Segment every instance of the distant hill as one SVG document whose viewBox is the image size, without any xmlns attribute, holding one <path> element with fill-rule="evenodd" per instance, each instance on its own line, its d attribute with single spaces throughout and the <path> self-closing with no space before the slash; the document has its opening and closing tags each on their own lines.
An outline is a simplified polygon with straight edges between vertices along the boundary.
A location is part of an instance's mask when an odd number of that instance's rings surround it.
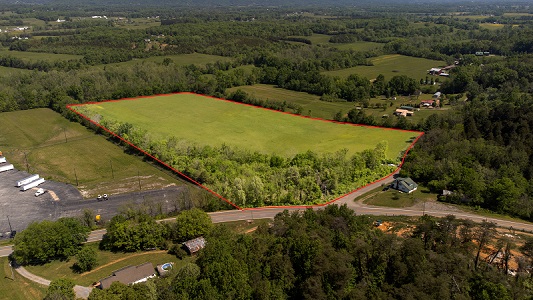
<svg viewBox="0 0 533 300">
<path fill-rule="evenodd" d="M 218 6 L 309 6 L 358 6 L 362 5 L 367 6 L 373 5 L 377 6 L 381 5 L 408 4 L 457 4 L 464 3 L 470 5 L 474 3 L 499 3 L 510 4 L 509 1 L 501 0 L 471 0 L 467 1 L 463 0 L 269 0 L 265 1 L 257 0 L 0 0 L 0 3 L 13 4 L 41 4 L 64 5 L 72 6 L 79 5 L 116 6 L 169 6 L 180 7 L 209 6 L 213 7 Z M 531 3 L 531 0 L 516 1 L 516 2 Z"/>
</svg>

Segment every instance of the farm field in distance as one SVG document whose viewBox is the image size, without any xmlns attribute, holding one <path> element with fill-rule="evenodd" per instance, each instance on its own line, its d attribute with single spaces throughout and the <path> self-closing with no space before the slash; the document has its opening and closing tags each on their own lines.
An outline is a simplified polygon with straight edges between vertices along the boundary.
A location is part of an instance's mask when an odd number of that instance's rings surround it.
<svg viewBox="0 0 533 300">
<path fill-rule="evenodd" d="M 19 170 L 27 170 L 27 165 L 30 172 L 39 174 L 46 179 L 68 183 L 76 185 L 76 176 L 79 182 L 78 188 L 85 197 L 92 197 L 104 190 L 111 194 L 138 190 L 138 175 L 144 189 L 159 188 L 169 185 L 179 185 L 183 182 L 143 161 L 141 157 L 137 157 L 124 153 L 123 149 L 115 145 L 78 123 L 68 121 L 59 114 L 49 109 L 40 108 L 31 110 L 0 113 L 0 149 L 9 162 L 14 164 Z"/>
<path fill-rule="evenodd" d="M 356 74 L 370 79 L 374 79 L 380 74 L 384 75 L 387 80 L 397 75 L 404 75 L 416 79 L 425 78 L 427 75 L 427 70 L 433 67 L 444 66 L 446 62 L 412 57 L 396 54 L 384 55 L 370 59 L 374 66 L 360 66 L 339 70 L 322 72 L 323 74 L 332 76 L 347 77 L 352 74 Z"/>
<path fill-rule="evenodd" d="M 60 54 L 48 53 L 34 52 L 26 51 L 18 51 L 0 50 L 0 56 L 9 56 L 21 59 L 28 61 L 37 61 L 39 60 L 51 62 L 66 60 L 64 61 L 73 60 L 78 60 L 84 57 L 81 55 Z"/>
<path fill-rule="evenodd" d="M 92 114 L 102 115 L 104 119 L 130 123 L 149 132 L 155 137 L 166 138 L 173 136 L 201 145 L 220 146 L 224 144 L 267 154 L 273 153 L 284 156 L 289 156 L 310 150 L 320 153 L 337 151 L 346 148 L 350 154 L 373 148 L 380 142 L 384 140 L 388 141 L 387 158 L 396 159 L 401 151 L 406 149 L 410 143 L 410 139 L 417 136 L 417 133 L 361 126 L 357 126 L 320 121 L 211 98 L 193 94 L 175 94 L 139 99 L 74 106 L 74 109 L 83 112 L 85 108 Z"/>
<path fill-rule="evenodd" d="M 340 111 L 347 112 L 355 107 L 355 104 L 351 102 L 328 102 L 320 100 L 319 96 L 303 92 L 298 92 L 286 89 L 278 88 L 272 85 L 259 84 L 248 86 L 240 86 L 228 89 L 227 92 L 233 92 L 240 89 L 250 95 L 259 99 L 281 102 L 286 101 L 286 102 L 301 105 L 303 108 L 302 114 L 305 115 L 325 119 L 333 119 L 334 114 Z"/>
<path fill-rule="evenodd" d="M 189 54 L 170 55 L 164 56 L 153 56 L 148 58 L 142 59 L 134 59 L 129 61 L 117 63 L 113 63 L 99 66 L 126 65 L 130 65 L 137 64 L 141 63 L 145 61 L 162 63 L 166 58 L 170 58 L 174 64 L 182 66 L 194 64 L 195 65 L 204 65 L 208 63 L 214 63 L 218 61 L 230 61 L 231 58 L 221 56 L 204 54 L 198 53 L 193 53 Z"/>
</svg>

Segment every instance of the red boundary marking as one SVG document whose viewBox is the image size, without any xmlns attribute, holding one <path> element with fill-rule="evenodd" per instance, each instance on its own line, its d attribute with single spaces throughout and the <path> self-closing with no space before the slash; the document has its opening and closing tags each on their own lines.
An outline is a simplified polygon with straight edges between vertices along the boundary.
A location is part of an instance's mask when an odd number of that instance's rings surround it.
<svg viewBox="0 0 533 300">
<path fill-rule="evenodd" d="M 239 210 L 259 210 L 277 208 L 287 208 L 296 209 L 300 208 L 304 209 L 318 207 L 323 207 L 333 203 L 344 197 L 354 193 L 368 186 L 379 182 L 391 177 L 395 173 L 400 170 L 403 165 L 408 152 L 413 148 L 416 143 L 424 134 L 424 132 L 384 127 L 350 123 L 311 117 L 296 114 L 253 105 L 219 98 L 212 96 L 205 95 L 188 92 L 178 92 L 177 93 L 150 95 L 152 96 L 142 96 L 131 98 L 126 98 L 114 100 L 108 100 L 97 102 L 89 102 L 78 104 L 70 104 L 66 105 L 67 109 L 108 133 L 112 136 L 117 138 L 143 154 L 200 187 Z M 391 173 L 386 176 L 338 197 L 325 203 L 310 205 L 288 206 L 268 206 L 252 208 L 242 208 L 205 186 L 199 183 L 181 172 L 125 139 L 79 112 L 71 107 L 110 102 L 128 101 L 166 96 L 178 95 L 179 94 L 186 94 L 207 97 L 219 101 L 223 101 L 239 105 L 243 105 L 256 108 L 313 120 L 339 124 L 344 124 L 352 126 L 360 127 L 418 133 L 418 135 L 409 146 L 406 150 L 398 167 Z"/>
</svg>

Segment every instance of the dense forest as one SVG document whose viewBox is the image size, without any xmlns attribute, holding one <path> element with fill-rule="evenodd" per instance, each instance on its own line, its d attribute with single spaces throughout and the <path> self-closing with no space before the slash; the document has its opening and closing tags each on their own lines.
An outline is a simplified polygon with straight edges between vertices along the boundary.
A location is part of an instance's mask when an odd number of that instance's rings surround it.
<svg viewBox="0 0 533 300">
<path fill-rule="evenodd" d="M 457 7 L 452 5 L 438 13 L 425 7 L 426 12 L 398 10 L 391 15 L 392 6 L 378 8 L 367 13 L 360 8 L 340 9 L 308 8 L 300 10 L 285 7 L 266 10 L 256 7 L 246 9 L 226 8 L 189 10 L 125 9 L 121 15 L 109 12 L 109 18 L 91 19 L 92 14 L 101 15 L 109 11 L 93 8 L 55 10 L 45 6 L 30 9 L 24 5 L 5 8 L 0 19 L 6 25 L 21 26 L 25 16 L 44 21 L 15 37 L 9 32 L 0 33 L 2 47 L 18 53 L 48 53 L 78 55 L 79 59 L 53 60 L 25 59 L 5 51 L 0 54 L 0 65 L 25 71 L 0 78 L 0 112 L 48 106 L 72 119 L 77 118 L 65 109 L 66 104 L 184 91 L 196 92 L 291 112 L 304 113 L 298 104 L 260 100 L 242 91 L 227 92 L 227 88 L 261 83 L 320 96 L 323 101 L 352 103 L 363 108 L 333 114 L 331 119 L 356 123 L 425 131 L 426 135 L 417 145 L 405 164 L 402 172 L 425 184 L 433 191 L 451 190 L 454 194 L 441 200 L 480 207 L 529 219 L 533 210 L 530 198 L 533 194 L 530 105 L 533 88 L 533 38 L 532 17 L 523 6 L 481 6 L 472 4 L 463 7 L 461 15 L 448 13 Z M 367 77 L 357 74 L 341 77 L 327 75 L 323 72 L 362 66 L 372 66 L 371 58 L 396 54 L 442 61 L 442 66 L 454 65 L 448 77 L 437 81 L 403 75 Z M 444 95 L 441 104 L 449 111 L 414 121 L 408 118 L 376 118 L 365 111 L 370 99 L 439 91 Z M 333 175 L 309 186 L 285 189 L 293 204 L 309 202 L 307 198 L 335 192 L 344 171 L 335 171 Z M 220 176 L 213 167 L 194 169 L 184 163 L 195 159 L 172 161 L 200 182 L 207 183 Z M 202 64 L 185 64 L 176 62 L 168 56 L 194 53 L 221 56 L 219 61 Z M 122 25 L 134 18 L 157 18 L 156 26 L 126 29 Z M 355 42 L 372 42 L 381 45 L 368 51 L 336 47 Z M 235 178 L 228 178 L 220 190 L 227 190 L 224 195 L 237 195 Z M 179 157 L 179 153 L 168 154 L 168 145 L 153 147 L 158 157 Z M 328 43 L 318 43 L 312 38 L 317 35 L 329 36 Z M 270 196 L 258 203 L 278 203 L 279 197 Z M 269 177 L 258 177 L 265 188 L 272 183 Z M 253 190 L 253 184 L 245 183 L 241 191 Z M 263 157 L 260 161 L 270 166 L 271 158 Z M 477 51 L 488 52 L 491 56 L 475 55 Z M 54 22 L 60 18 L 66 18 L 65 22 Z M 487 25 L 498 25 L 488 30 Z M 306 190 L 305 200 L 300 196 Z"/>
<path fill-rule="evenodd" d="M 231 299 L 525 299 L 531 296 L 531 276 L 522 274 L 512 278 L 506 275 L 509 260 L 503 260 L 499 267 L 490 265 L 478 254 L 491 244 L 497 244 L 506 249 L 516 247 L 504 240 L 496 241 L 494 224 L 488 223 L 477 224 L 451 216 L 441 219 L 436 219 L 426 216 L 417 221 L 413 229 L 402 237 L 394 234 L 384 233 L 372 225 L 372 220 L 366 216 L 357 216 L 347 207 L 334 205 L 318 211 L 308 210 L 302 213 L 290 213 L 286 211 L 277 215 L 271 225 L 262 225 L 252 234 L 237 234 L 222 224 L 206 230 L 206 246 L 198 255 L 194 262 L 189 263 L 167 277 L 151 280 L 146 284 L 128 286 L 115 282 L 106 290 L 94 289 L 89 299 Z M 112 228 L 133 228 L 138 216 L 127 221 L 123 216 L 113 221 Z M 177 256 L 183 257 L 179 250 L 174 250 Z M 142 220 L 137 227 L 142 232 Z M 521 248 L 527 254 L 529 246 Z"/>
</svg>

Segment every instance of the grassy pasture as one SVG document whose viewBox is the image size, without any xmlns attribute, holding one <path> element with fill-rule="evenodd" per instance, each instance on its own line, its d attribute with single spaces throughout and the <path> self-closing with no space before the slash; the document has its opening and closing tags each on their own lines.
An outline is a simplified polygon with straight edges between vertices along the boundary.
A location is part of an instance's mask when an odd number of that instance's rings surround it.
<svg viewBox="0 0 533 300">
<path fill-rule="evenodd" d="M 223 144 L 264 153 L 274 153 L 285 156 L 289 156 L 309 150 L 320 152 L 333 152 L 346 148 L 350 154 L 367 149 L 373 149 L 380 141 L 387 140 L 389 144 L 387 156 L 393 159 L 409 145 L 408 140 L 417 135 L 416 133 L 327 122 L 314 120 L 259 108 L 193 94 L 176 94 L 148 98 L 84 105 L 83 107 L 108 119 L 127 122 L 146 130 L 154 137 L 161 139 L 173 136 L 202 145 L 219 146 Z"/>
<path fill-rule="evenodd" d="M 0 113 L 0 149 L 11 163 L 21 170 L 26 170 L 26 158 L 30 172 L 39 174 L 47 179 L 74 184 L 77 176 L 80 185 L 79 190 L 87 197 L 93 197 L 103 187 L 114 193 L 138 190 L 137 175 L 141 176 L 142 186 L 158 188 L 171 184 L 182 184 L 178 180 L 147 163 L 143 162 L 142 158 L 126 154 L 122 149 L 106 140 L 103 136 L 97 135 L 78 123 L 70 122 L 54 111 L 47 109 L 36 109 L 24 111 Z M 114 167 L 111 174 L 111 163 Z"/>
<path fill-rule="evenodd" d="M 291 36 L 297 38 L 302 38 L 310 40 L 314 45 L 319 44 L 328 44 L 331 37 L 330 35 L 320 34 L 313 34 L 310 36 Z"/>
<path fill-rule="evenodd" d="M 481 29 L 495 30 L 504 28 L 505 25 L 503 24 L 484 23 L 483 23 L 479 25 Z"/>
<path fill-rule="evenodd" d="M 32 70 L 24 69 L 12 68 L 8 67 L 0 66 L 0 76 L 8 77 L 14 75 L 24 73 L 34 72 Z"/>
<path fill-rule="evenodd" d="M 362 41 L 357 42 L 344 44 L 340 44 L 332 43 L 330 45 L 341 50 L 345 50 L 364 51 L 368 51 L 376 49 L 380 49 L 383 48 L 383 44 L 379 43 Z"/>
<path fill-rule="evenodd" d="M 214 63 L 218 61 L 230 61 L 232 58 L 227 57 L 197 53 L 193 53 L 191 54 L 170 55 L 166 56 L 155 56 L 144 59 L 135 59 L 130 61 L 110 64 L 108 65 L 132 65 L 139 64 L 145 61 L 155 62 L 162 63 L 166 58 L 170 58 L 174 64 L 182 66 L 187 65 L 193 64 L 198 65 L 204 65 L 208 63 Z"/>
<path fill-rule="evenodd" d="M 83 56 L 79 55 L 62 54 L 44 53 L 38 52 L 20 51 L 16 51 L 2 50 L 0 52 L 0 56 L 9 56 L 22 59 L 28 61 L 37 61 L 39 60 L 52 62 L 65 60 L 77 60 L 83 58 Z"/>
<path fill-rule="evenodd" d="M 119 20 L 115 21 L 115 24 L 119 27 L 120 27 L 128 29 L 145 29 L 156 26 L 160 26 L 161 23 L 159 19 L 151 18 L 150 19 L 146 18 L 130 18 L 132 19 Z"/>
<path fill-rule="evenodd" d="M 376 78 L 379 74 L 383 74 L 387 80 L 397 75 L 406 75 L 414 79 L 425 78 L 429 69 L 433 67 L 443 66 L 445 62 L 441 61 L 418 58 L 396 54 L 391 55 L 384 55 L 370 59 L 374 66 L 358 66 L 351 68 L 339 70 L 322 72 L 324 74 L 332 76 L 347 77 L 352 74 L 357 74 L 370 79 Z"/>
<path fill-rule="evenodd" d="M 251 86 L 245 86 L 235 87 L 227 90 L 230 92 L 240 89 L 259 99 L 282 102 L 292 103 L 300 105 L 303 107 L 303 115 L 325 119 L 332 119 L 335 114 L 340 111 L 347 112 L 355 107 L 354 103 L 346 102 L 329 102 L 321 101 L 319 96 L 314 95 L 303 92 L 299 92 L 278 88 L 272 85 L 258 84 Z"/>
<path fill-rule="evenodd" d="M 0 299 L 3 300 L 35 300 L 42 299 L 45 295 L 47 287 L 35 283 L 21 276 L 15 271 L 13 270 L 14 280 L 11 279 L 12 274 L 9 265 L 8 257 L 1 257 L 0 260 Z"/>
</svg>

